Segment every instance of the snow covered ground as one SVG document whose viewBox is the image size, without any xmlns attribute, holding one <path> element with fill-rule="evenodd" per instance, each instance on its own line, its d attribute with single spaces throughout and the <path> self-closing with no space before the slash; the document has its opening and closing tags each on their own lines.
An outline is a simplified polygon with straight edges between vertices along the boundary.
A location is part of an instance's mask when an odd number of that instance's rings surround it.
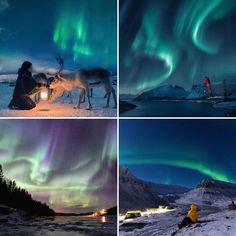
<svg viewBox="0 0 236 236">
<path fill-rule="evenodd" d="M 17 210 L 7 207 L 3 205 L 0 205 L 0 235 L 3 236 L 66 236 L 74 236 L 97 235 L 107 235 L 115 236 L 117 229 L 117 224 L 116 217 L 112 216 L 101 216 L 97 217 L 81 216 L 65 216 L 31 217 L 27 217 L 23 211 Z"/>
<path fill-rule="evenodd" d="M 230 211 L 226 209 L 219 209 L 216 211 L 213 207 L 212 209 L 208 207 L 204 210 L 204 206 L 201 206 L 201 211 L 199 212 L 200 218 L 200 222 L 187 227 L 180 230 L 178 230 L 177 225 L 183 219 L 186 214 L 184 210 L 179 207 L 177 211 L 174 211 L 161 214 L 153 214 L 148 216 L 144 216 L 131 220 L 124 223 L 130 223 L 125 226 L 121 224 L 120 233 L 121 236 L 169 236 L 176 232 L 175 236 L 176 235 L 183 236 L 236 236 L 236 211 Z M 136 226 L 132 224 L 137 224 L 137 228 Z"/>
<path fill-rule="evenodd" d="M 104 97 L 105 93 L 102 88 L 94 88 L 93 97 L 91 101 L 93 108 L 92 110 L 86 110 L 87 104 L 86 102 L 81 105 L 81 109 L 75 109 L 72 107 L 76 106 L 77 100 L 77 93 L 73 90 L 73 105 L 67 103 L 61 104 L 58 98 L 55 104 L 50 104 L 46 101 L 42 102 L 42 101 L 33 109 L 28 111 L 12 110 L 8 110 L 8 105 L 11 99 L 14 87 L 10 87 L 9 85 L 4 83 L 0 83 L 0 117 L 113 117 L 117 116 L 117 109 L 113 109 L 114 102 L 112 96 L 110 102 L 110 108 L 103 108 L 107 100 Z"/>
</svg>

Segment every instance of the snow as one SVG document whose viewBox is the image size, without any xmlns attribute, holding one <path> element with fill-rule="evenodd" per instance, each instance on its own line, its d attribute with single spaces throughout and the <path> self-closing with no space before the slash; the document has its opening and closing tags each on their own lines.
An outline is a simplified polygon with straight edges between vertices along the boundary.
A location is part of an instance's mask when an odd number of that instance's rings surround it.
<svg viewBox="0 0 236 236">
<path fill-rule="evenodd" d="M 186 91 L 183 87 L 176 85 L 175 86 L 169 85 L 162 85 L 148 91 L 144 92 L 138 96 L 135 100 L 184 100 L 182 99 L 191 100 L 198 100 L 205 99 L 206 97 L 206 89 L 204 85 L 203 84 L 199 84 L 197 85 L 193 85 L 190 91 Z M 224 85 L 223 81 L 218 82 L 214 83 L 211 84 L 211 90 L 215 100 L 220 98 L 220 99 L 224 98 L 224 95 L 226 91 L 228 97 L 233 99 L 233 97 L 235 101 L 236 95 L 236 84 L 235 82 L 230 80 L 226 80 Z M 121 96 L 124 97 L 126 96 Z"/>
<path fill-rule="evenodd" d="M 185 216 L 183 209 L 179 208 L 177 209 L 179 210 L 170 212 L 148 215 L 150 216 L 143 216 L 129 221 L 129 223 L 138 224 L 144 224 L 144 228 L 135 228 L 131 230 L 125 227 L 122 222 L 120 229 L 120 236 L 137 236 L 135 235 L 144 236 L 170 236 L 175 231 L 177 236 L 223 236 L 236 236 L 236 223 L 235 225 L 236 218 L 236 211 L 232 211 L 224 209 L 220 209 L 216 212 L 209 210 L 202 209 L 199 213 L 200 217 L 199 222 L 178 230 L 177 225 Z M 127 221 L 123 223 L 128 223 Z"/>
<path fill-rule="evenodd" d="M 87 106 L 87 102 L 82 104 L 80 109 L 74 109 L 74 106 L 76 106 L 77 100 L 77 92 L 73 91 L 72 95 L 74 104 L 67 104 L 69 103 L 61 104 L 58 98 L 55 104 L 49 104 L 48 102 L 42 101 L 38 104 L 34 109 L 26 111 L 20 110 L 9 110 L 8 105 L 12 97 L 14 87 L 11 87 L 7 84 L 0 84 L 0 116 L 3 117 L 113 117 L 117 116 L 117 109 L 112 109 L 114 102 L 111 96 L 110 103 L 110 108 L 102 108 L 105 106 L 106 100 L 104 97 L 105 93 L 102 88 L 94 88 L 93 97 L 91 100 L 92 106 L 92 110 L 86 110 Z"/>
<path fill-rule="evenodd" d="M 16 74 L 4 74 L 0 75 L 0 83 L 5 82 L 17 81 L 16 80 L 18 75 Z"/>
<path fill-rule="evenodd" d="M 60 236 L 69 235 L 73 236 L 96 235 L 116 235 L 116 230 L 117 222 L 115 216 L 92 217 L 88 216 L 50 216 L 32 217 L 28 216 L 22 211 L 11 208 L 4 205 L 0 205 L 0 226 L 1 230 L 0 235 L 32 235 L 39 236 L 43 235 L 48 236 Z"/>
<path fill-rule="evenodd" d="M 190 204 L 194 202 L 195 203 L 203 205 L 219 206 L 223 206 L 225 207 L 234 199 L 236 199 L 236 184 L 229 183 L 221 181 L 211 180 L 204 180 L 200 182 L 196 188 L 182 195 L 182 197 L 176 201 L 177 203 L 186 204 Z"/>
<path fill-rule="evenodd" d="M 122 220 L 120 223 L 120 235 L 123 236 L 137 236 L 135 235 L 144 236 L 168 236 L 172 235 L 191 236 L 220 236 L 224 235 L 229 236 L 236 236 L 236 210 L 228 210 L 232 200 L 236 200 L 236 184 L 221 181 L 205 179 L 201 181 L 196 187 L 196 188 L 182 195 L 176 202 L 170 205 L 175 209 L 171 210 L 166 209 L 162 212 L 147 214 L 141 214 L 142 216 L 138 218 L 126 220 Z M 199 222 L 188 226 L 179 230 L 177 226 L 187 214 L 189 207 L 192 203 L 198 204 L 197 205 L 199 217 Z"/>
<path fill-rule="evenodd" d="M 180 197 L 178 196 L 190 190 L 184 187 L 172 185 L 152 183 L 141 180 L 137 178 L 125 167 L 120 167 L 120 182 L 119 186 L 120 194 L 120 211 L 125 212 L 123 211 L 134 209 L 141 209 L 154 207 L 158 207 L 158 205 L 168 204 L 170 202 L 175 202 L 173 201 Z"/>
</svg>

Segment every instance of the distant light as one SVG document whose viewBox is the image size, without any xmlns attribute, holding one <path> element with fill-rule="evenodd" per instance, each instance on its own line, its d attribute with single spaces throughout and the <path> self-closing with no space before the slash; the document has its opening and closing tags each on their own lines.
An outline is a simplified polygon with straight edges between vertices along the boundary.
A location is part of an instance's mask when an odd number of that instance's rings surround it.
<svg viewBox="0 0 236 236">
<path fill-rule="evenodd" d="M 107 213 L 105 209 L 103 209 L 100 211 L 100 215 L 103 215 Z"/>
<path fill-rule="evenodd" d="M 106 223 L 106 217 L 104 216 L 102 216 L 102 223 Z"/>
</svg>

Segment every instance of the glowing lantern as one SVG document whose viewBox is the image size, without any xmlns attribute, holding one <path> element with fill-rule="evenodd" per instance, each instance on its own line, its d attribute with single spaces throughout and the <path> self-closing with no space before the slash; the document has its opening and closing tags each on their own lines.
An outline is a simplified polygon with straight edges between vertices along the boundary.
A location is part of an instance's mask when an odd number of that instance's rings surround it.
<svg viewBox="0 0 236 236">
<path fill-rule="evenodd" d="M 48 93 L 46 89 L 40 92 L 40 98 L 43 100 L 48 100 Z"/>
</svg>

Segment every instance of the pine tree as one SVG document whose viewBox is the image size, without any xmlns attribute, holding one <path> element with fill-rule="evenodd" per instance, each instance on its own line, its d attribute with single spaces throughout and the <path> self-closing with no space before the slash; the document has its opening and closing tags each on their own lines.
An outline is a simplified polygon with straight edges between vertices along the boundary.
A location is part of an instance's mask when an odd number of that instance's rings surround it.
<svg viewBox="0 0 236 236">
<path fill-rule="evenodd" d="M 4 176 L 3 174 L 2 165 L 0 165 L 0 179 L 2 180 Z"/>
</svg>

